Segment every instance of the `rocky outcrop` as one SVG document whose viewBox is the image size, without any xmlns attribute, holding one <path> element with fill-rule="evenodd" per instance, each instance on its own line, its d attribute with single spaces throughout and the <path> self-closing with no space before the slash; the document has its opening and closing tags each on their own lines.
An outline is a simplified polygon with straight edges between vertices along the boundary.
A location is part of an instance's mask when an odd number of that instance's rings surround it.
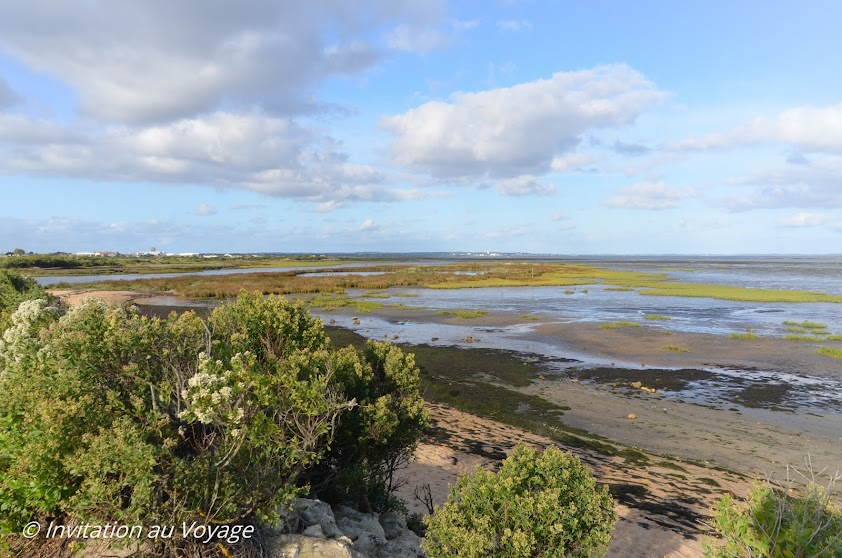
<svg viewBox="0 0 842 558">
<path fill-rule="evenodd" d="M 397 513 L 387 512 L 379 516 L 373 513 L 364 513 L 346 506 L 340 506 L 335 511 L 327 504 L 318 500 L 299 499 L 291 512 L 283 513 L 283 525 L 276 529 L 269 545 L 268 558 L 416 558 L 423 557 L 420 547 L 421 538 L 407 528 L 406 520 Z"/>
</svg>

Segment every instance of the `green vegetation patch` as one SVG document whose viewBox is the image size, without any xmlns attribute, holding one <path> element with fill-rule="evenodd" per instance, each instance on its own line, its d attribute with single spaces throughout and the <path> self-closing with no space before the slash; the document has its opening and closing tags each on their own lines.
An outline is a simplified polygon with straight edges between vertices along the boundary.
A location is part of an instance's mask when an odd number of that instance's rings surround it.
<svg viewBox="0 0 842 558">
<path fill-rule="evenodd" d="M 831 357 L 836 358 L 842 359 L 842 349 L 838 348 L 828 347 L 822 347 L 815 351 L 819 354 Z"/>
<path fill-rule="evenodd" d="M 483 310 L 440 310 L 436 313 L 440 315 L 450 316 L 454 316 L 463 319 L 471 319 L 480 317 L 484 316 L 488 313 Z"/>
<path fill-rule="evenodd" d="M 759 337 L 756 333 L 749 331 L 742 333 L 730 333 L 729 336 L 731 338 L 749 340 L 759 339 Z"/>
<path fill-rule="evenodd" d="M 623 321 L 619 321 L 602 324 L 598 327 L 601 329 L 610 329 L 633 328 L 637 328 L 642 327 L 640 323 L 622 320 Z"/>
<path fill-rule="evenodd" d="M 664 350 L 674 352 L 681 352 L 683 353 L 688 352 L 688 349 L 684 347 L 676 345 L 667 345 L 661 348 Z"/>
<path fill-rule="evenodd" d="M 644 317 L 645 319 L 655 321 L 670 321 L 672 318 L 668 316 L 661 315 L 655 314 L 645 314 Z"/>
<path fill-rule="evenodd" d="M 789 334 L 784 336 L 784 339 L 788 340 L 799 341 L 810 341 L 817 342 L 824 341 L 826 338 L 808 335 Z"/>
<path fill-rule="evenodd" d="M 787 290 L 779 289 L 758 289 L 723 285 L 670 282 L 661 282 L 655 285 L 647 286 L 639 291 L 641 295 L 690 297 L 711 298 L 725 300 L 757 302 L 786 302 L 795 303 L 818 302 L 829 302 L 838 303 L 842 302 L 842 296 L 812 291 Z"/>
</svg>

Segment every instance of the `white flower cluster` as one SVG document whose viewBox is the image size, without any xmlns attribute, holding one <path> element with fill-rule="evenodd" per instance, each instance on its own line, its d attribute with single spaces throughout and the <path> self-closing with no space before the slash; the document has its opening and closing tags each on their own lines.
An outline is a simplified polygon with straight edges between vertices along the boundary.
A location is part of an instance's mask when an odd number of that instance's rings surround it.
<svg viewBox="0 0 842 558">
<path fill-rule="evenodd" d="M 236 406 L 237 397 L 245 386 L 233 369 L 226 369 L 221 360 L 213 360 L 203 352 L 199 356 L 198 372 L 187 381 L 187 388 L 181 393 L 188 407 L 180 416 L 189 420 L 196 420 L 205 424 L 222 423 L 232 427 L 231 433 L 236 436 L 241 432 L 238 427 L 242 424 L 245 414 L 244 409 Z M 234 369 L 242 368 L 244 355 L 238 354 L 230 359 Z"/>
<path fill-rule="evenodd" d="M 0 363 L 7 362 L 19 362 L 19 353 L 22 346 L 35 338 L 39 328 L 56 319 L 57 309 L 48 305 L 47 301 L 43 299 L 35 300 L 27 300 L 21 303 L 11 317 L 12 324 L 3 333 L 0 343 Z"/>
</svg>

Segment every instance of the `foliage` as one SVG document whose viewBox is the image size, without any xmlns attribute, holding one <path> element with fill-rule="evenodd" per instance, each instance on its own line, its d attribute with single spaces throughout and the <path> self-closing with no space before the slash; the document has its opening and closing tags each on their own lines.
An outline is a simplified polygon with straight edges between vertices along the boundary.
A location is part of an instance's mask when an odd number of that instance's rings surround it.
<svg viewBox="0 0 842 558">
<path fill-rule="evenodd" d="M 235 302 L 216 309 L 205 322 L 191 312 L 162 319 L 142 317 L 136 310 L 110 307 L 92 298 L 63 315 L 42 300 L 24 302 L 12 316 L 0 352 L 0 503 L 0 536 L 9 536 L 35 517 L 106 523 L 179 525 L 184 522 L 236 524 L 275 519 L 278 511 L 307 489 L 299 482 L 303 473 L 324 459 L 333 433 L 338 433 L 329 462 L 337 466 L 376 468 L 386 466 L 398 455 L 407 455 L 420 435 L 426 416 L 417 390 L 418 374 L 411 357 L 389 344 L 371 344 L 361 357 L 353 348 L 331 350 L 320 321 L 311 318 L 301 305 L 281 298 L 242 293 Z M 163 554 L 184 552 L 185 540 L 157 541 Z M 349 421 L 337 424 L 343 412 Z"/>
<path fill-rule="evenodd" d="M 52 298 L 36 283 L 34 279 L 24 277 L 16 273 L 4 270 L 0 270 L 0 335 L 10 325 L 11 315 L 17 308 L 20 303 L 26 300 L 42 298 L 49 301 Z"/>
<path fill-rule="evenodd" d="M 842 358 L 842 349 L 838 348 L 830 347 L 820 347 L 816 352 L 820 354 L 835 358 Z"/>
<path fill-rule="evenodd" d="M 427 520 L 427 533 L 422 547 L 429 558 L 457 557 L 555 558 L 568 557 L 588 557 L 601 555 L 607 546 L 616 517 L 612 499 L 606 487 L 597 487 L 590 470 L 575 457 L 551 446 L 542 455 L 521 443 L 504 462 L 498 475 L 481 469 L 460 477 L 443 507 Z"/>
<path fill-rule="evenodd" d="M 359 503 L 363 509 L 370 508 L 379 512 L 401 508 L 401 503 L 392 495 L 398 487 L 395 472 L 408 462 L 427 424 L 428 416 L 419 392 L 420 376 L 412 354 L 405 354 L 397 347 L 387 342 L 367 341 L 361 359 L 352 347 L 338 350 L 335 357 L 344 364 L 337 367 L 334 379 L 338 390 L 347 399 L 356 400 L 357 406 L 344 415 L 336 429 L 330 450 L 319 469 L 314 473 L 313 478 L 319 485 L 331 485 L 323 496 L 329 499 L 336 498 L 350 499 Z"/>
<path fill-rule="evenodd" d="M 598 327 L 601 329 L 619 329 L 625 327 L 633 328 L 637 328 L 641 326 L 641 324 L 634 322 L 623 320 L 619 321 L 602 324 Z"/>
<path fill-rule="evenodd" d="M 755 483 L 750 490 L 746 502 L 740 503 L 730 496 L 725 496 L 716 506 L 713 525 L 722 539 L 716 543 L 705 544 L 705 557 L 710 558 L 838 558 L 842 557 L 842 510 L 833 507 L 829 501 L 834 484 L 841 476 L 833 476 L 825 488 L 815 483 L 815 475 L 808 476 L 809 483 L 805 493 L 796 496 L 791 482 L 785 486 L 768 480 L 764 483 Z"/>
</svg>

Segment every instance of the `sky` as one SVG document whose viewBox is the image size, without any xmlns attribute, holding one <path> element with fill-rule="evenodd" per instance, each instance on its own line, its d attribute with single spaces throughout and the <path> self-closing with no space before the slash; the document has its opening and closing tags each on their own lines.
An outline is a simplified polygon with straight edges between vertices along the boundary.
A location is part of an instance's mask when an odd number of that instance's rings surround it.
<svg viewBox="0 0 842 558">
<path fill-rule="evenodd" d="M 842 252 L 842 37 L 842 3 L 827 1 L 734 1 L 348 0 L 146 0 L 142 2 L 32 0 L 0 2 L 0 250 L 53 251 L 278 252 L 517 252 L 567 254 L 818 254 Z"/>
</svg>

